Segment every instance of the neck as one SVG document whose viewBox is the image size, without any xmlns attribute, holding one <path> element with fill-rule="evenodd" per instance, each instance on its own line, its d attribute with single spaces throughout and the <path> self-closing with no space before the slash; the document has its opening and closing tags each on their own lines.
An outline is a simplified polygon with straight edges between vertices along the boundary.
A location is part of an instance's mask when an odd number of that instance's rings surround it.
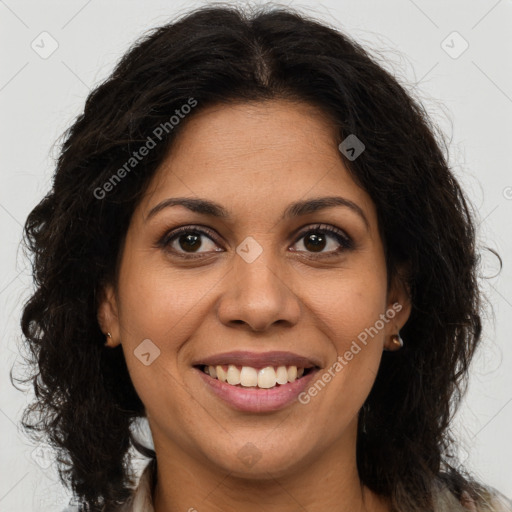
<svg viewBox="0 0 512 512">
<path fill-rule="evenodd" d="M 260 512 L 263 506 L 267 512 L 295 512 L 300 509 L 315 512 L 329 510 L 337 512 L 391 512 L 389 500 L 378 496 L 361 484 L 357 470 L 355 447 L 355 428 L 352 436 L 341 440 L 321 456 L 302 461 L 298 470 L 274 474 L 268 473 L 257 479 L 238 476 L 210 463 L 192 457 L 174 445 L 169 451 L 155 445 L 157 456 L 157 481 L 153 494 L 155 512 L 195 511 L 200 512 Z"/>
</svg>

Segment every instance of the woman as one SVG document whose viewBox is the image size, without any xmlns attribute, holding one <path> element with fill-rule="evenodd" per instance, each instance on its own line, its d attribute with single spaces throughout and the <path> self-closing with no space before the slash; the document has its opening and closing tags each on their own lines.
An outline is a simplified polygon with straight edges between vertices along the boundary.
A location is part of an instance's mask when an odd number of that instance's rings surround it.
<svg viewBox="0 0 512 512">
<path fill-rule="evenodd" d="M 66 135 L 51 191 L 28 216 L 25 238 L 34 255 L 35 292 L 24 308 L 22 327 L 41 375 L 33 379 L 38 399 L 24 416 L 24 426 L 42 432 L 59 452 L 63 480 L 69 484 L 80 505 L 72 510 L 189 511 L 311 511 L 421 511 L 512 510 L 512 503 L 497 491 L 473 480 L 455 460 L 449 424 L 464 389 L 468 367 L 481 336 L 480 299 L 476 281 L 474 223 L 466 197 L 452 175 L 426 113 L 393 78 L 347 36 L 289 10 L 266 10 L 250 15 L 234 8 L 204 7 L 152 32 L 125 55 L 111 76 L 89 96 L 84 111 Z M 136 418 L 147 417 L 155 451 L 137 443 L 130 428 Z M 130 446 L 151 458 L 138 484 L 130 466 Z"/>
</svg>

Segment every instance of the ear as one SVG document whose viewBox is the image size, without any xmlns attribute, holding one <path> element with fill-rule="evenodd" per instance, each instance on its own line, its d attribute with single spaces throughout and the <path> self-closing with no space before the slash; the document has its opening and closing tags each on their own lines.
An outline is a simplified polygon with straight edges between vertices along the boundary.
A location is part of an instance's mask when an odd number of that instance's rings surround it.
<svg viewBox="0 0 512 512">
<path fill-rule="evenodd" d="M 393 351 L 401 348 L 394 343 L 393 344 L 391 336 L 397 334 L 403 327 L 409 318 L 411 311 L 411 298 L 410 289 L 408 285 L 408 281 L 410 266 L 405 263 L 398 268 L 397 272 L 393 277 L 388 294 L 388 311 L 394 311 L 394 315 L 388 324 L 387 334 L 384 346 L 387 350 Z"/>
<path fill-rule="evenodd" d="M 114 287 L 110 283 L 101 289 L 97 315 L 98 322 L 101 329 L 105 335 L 109 332 L 111 337 L 106 336 L 105 347 L 106 346 L 113 348 L 117 346 L 121 343 L 120 338 L 120 332 L 118 316 L 118 310 Z"/>
</svg>

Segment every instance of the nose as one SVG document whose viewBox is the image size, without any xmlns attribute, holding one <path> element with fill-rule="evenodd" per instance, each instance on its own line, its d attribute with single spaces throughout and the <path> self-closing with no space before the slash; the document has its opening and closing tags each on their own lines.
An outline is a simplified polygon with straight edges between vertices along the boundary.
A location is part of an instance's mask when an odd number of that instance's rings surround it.
<svg viewBox="0 0 512 512">
<path fill-rule="evenodd" d="M 217 311 L 218 316 L 221 322 L 230 327 L 241 324 L 249 327 L 255 331 L 264 331 L 268 329 L 274 324 L 285 324 L 290 327 L 298 322 L 301 310 L 301 301 L 293 290 L 294 286 L 290 279 L 293 270 L 284 268 L 284 264 L 271 257 L 270 250 L 264 250 L 257 259 L 249 263 L 239 256 L 235 255 L 232 271 L 227 274 L 224 283 L 225 288 L 219 300 Z"/>
</svg>

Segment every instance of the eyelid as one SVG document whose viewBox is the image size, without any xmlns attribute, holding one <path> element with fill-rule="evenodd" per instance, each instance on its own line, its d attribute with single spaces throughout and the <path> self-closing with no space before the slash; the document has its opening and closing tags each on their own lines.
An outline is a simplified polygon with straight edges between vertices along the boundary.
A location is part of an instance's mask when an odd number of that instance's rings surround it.
<svg viewBox="0 0 512 512">
<path fill-rule="evenodd" d="M 309 225 L 305 228 L 299 228 L 298 232 L 294 237 L 294 244 L 310 232 L 322 232 L 327 234 L 336 239 L 342 248 L 340 249 L 323 253 L 309 253 L 308 257 L 319 258 L 338 255 L 342 251 L 350 250 L 355 248 L 355 244 L 352 238 L 344 231 L 339 228 L 327 224 L 319 223 L 317 224 Z"/>
<path fill-rule="evenodd" d="M 299 228 L 294 236 L 294 238 L 296 241 L 302 237 L 310 232 L 315 232 L 320 231 L 328 233 L 333 235 L 337 235 L 349 242 L 351 239 L 344 231 L 328 224 L 322 223 L 318 223 L 316 224 L 307 224 L 306 227 Z"/>
<path fill-rule="evenodd" d="M 163 236 L 159 237 L 156 243 L 156 247 L 165 249 L 170 243 L 174 239 L 182 233 L 196 232 L 202 235 L 208 236 L 215 244 L 220 245 L 218 239 L 218 235 L 212 230 L 206 226 L 200 225 L 191 224 L 177 227 L 173 229 L 169 229 L 164 232 Z M 193 252 L 186 257 L 194 257 Z M 187 254 L 185 253 L 178 253 L 181 254 Z M 202 252 L 197 254 L 203 254 Z"/>
</svg>

